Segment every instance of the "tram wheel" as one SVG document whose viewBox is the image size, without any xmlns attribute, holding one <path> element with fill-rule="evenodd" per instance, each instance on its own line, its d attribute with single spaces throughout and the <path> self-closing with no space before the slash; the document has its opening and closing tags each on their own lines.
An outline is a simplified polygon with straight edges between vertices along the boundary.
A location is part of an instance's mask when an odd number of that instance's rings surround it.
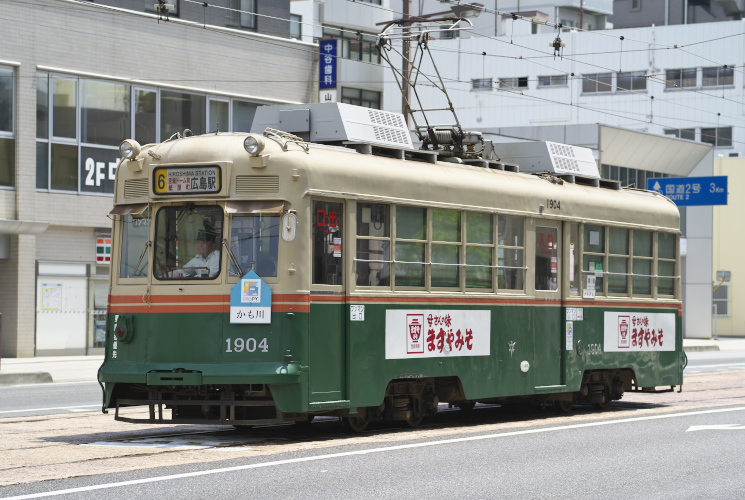
<svg viewBox="0 0 745 500">
<path fill-rule="evenodd" d="M 405 427 L 411 428 L 415 428 L 419 426 L 422 422 L 424 418 L 422 415 L 420 415 L 416 417 L 413 416 L 404 420 L 404 423 Z"/>
<path fill-rule="evenodd" d="M 593 403 L 593 407 L 596 409 L 601 410 L 605 410 L 609 408 L 611 401 L 607 388 L 603 393 L 603 398 L 601 402 L 599 402 Z"/>
<path fill-rule="evenodd" d="M 558 413 L 570 413 L 572 410 L 574 405 L 573 401 L 569 400 L 558 400 L 553 402 L 554 409 Z"/>
<path fill-rule="evenodd" d="M 340 417 L 341 424 L 346 432 L 351 434 L 360 433 L 366 430 L 369 424 L 369 420 L 367 418 L 357 417 Z"/>
</svg>

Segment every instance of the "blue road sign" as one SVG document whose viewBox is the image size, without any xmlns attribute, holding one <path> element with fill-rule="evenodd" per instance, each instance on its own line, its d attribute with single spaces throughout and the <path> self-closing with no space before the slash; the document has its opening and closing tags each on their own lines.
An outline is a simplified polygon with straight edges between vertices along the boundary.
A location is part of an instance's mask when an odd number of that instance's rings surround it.
<svg viewBox="0 0 745 500">
<path fill-rule="evenodd" d="M 708 177 L 662 178 L 651 178 L 647 180 L 647 190 L 655 191 L 668 197 L 679 206 L 728 205 L 728 176 L 714 176 Z"/>
</svg>

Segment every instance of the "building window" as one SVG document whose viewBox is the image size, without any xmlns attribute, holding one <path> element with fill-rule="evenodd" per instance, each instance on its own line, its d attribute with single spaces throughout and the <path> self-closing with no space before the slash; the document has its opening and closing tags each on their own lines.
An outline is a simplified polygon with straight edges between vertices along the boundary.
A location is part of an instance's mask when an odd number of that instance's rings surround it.
<svg viewBox="0 0 745 500">
<path fill-rule="evenodd" d="M 0 186 L 6 186 L 10 187 L 14 186 L 15 172 L 15 155 L 14 116 L 15 90 L 14 86 L 15 78 L 15 71 L 11 68 L 0 67 Z"/>
<path fill-rule="evenodd" d="M 582 93 L 608 93 L 612 91 L 612 73 L 604 73 L 600 74 L 587 74 L 583 76 Z"/>
<path fill-rule="evenodd" d="M 692 88 L 697 86 L 697 68 L 689 68 L 687 69 L 671 69 L 666 71 L 666 88 Z"/>
<path fill-rule="evenodd" d="M 492 90 L 493 86 L 493 80 L 490 78 L 484 78 L 482 79 L 472 79 L 472 90 Z"/>
<path fill-rule="evenodd" d="M 637 91 L 646 90 L 646 84 L 647 82 L 644 71 L 638 71 L 634 72 L 625 72 L 617 74 L 617 81 L 616 88 L 617 92 L 628 91 Z"/>
<path fill-rule="evenodd" d="M 664 135 L 671 135 L 678 138 L 690 140 L 695 141 L 696 129 L 692 128 L 693 129 L 668 129 L 664 130 Z"/>
<path fill-rule="evenodd" d="M 366 107 L 374 109 L 381 109 L 381 92 L 346 87 L 342 87 L 342 101 L 343 103 Z"/>
<path fill-rule="evenodd" d="M 252 29 L 256 29 L 257 25 L 256 6 L 256 0 L 240 0 L 240 27 L 245 28 Z"/>
<path fill-rule="evenodd" d="M 714 307 L 714 317 L 730 317 L 730 304 L 729 283 L 723 283 L 714 285 L 712 303 Z"/>
<path fill-rule="evenodd" d="M 499 81 L 499 85 L 500 89 L 508 90 L 509 89 L 528 88 L 528 77 L 515 77 L 513 78 L 504 78 Z"/>
<path fill-rule="evenodd" d="M 302 38 L 302 16 L 294 14 L 290 14 L 290 38 L 301 40 Z"/>
<path fill-rule="evenodd" d="M 123 138 L 132 137 L 143 145 L 164 141 L 176 133 L 183 133 L 186 128 L 196 135 L 211 131 L 250 131 L 257 104 L 228 97 L 213 96 L 208 100 L 207 96 L 163 89 L 136 87 L 126 83 L 39 72 L 36 79 L 37 96 L 36 157 L 36 188 L 40 190 L 68 191 L 95 194 L 113 194 L 116 170 L 120 157 L 117 147 Z M 5 140 L 13 141 L 13 132 L 3 131 L 4 114 L 12 112 L 12 106 L 2 105 L 4 95 L 2 73 L 0 68 L 0 164 L 0 186 L 14 176 L 7 173 L 5 157 L 16 149 Z"/>
<path fill-rule="evenodd" d="M 641 0 L 632 0 L 631 5 L 631 9 L 632 11 L 636 11 L 641 10 Z"/>
<path fill-rule="evenodd" d="M 381 0 L 356 0 L 363 3 L 368 3 L 377 5 L 381 5 Z"/>
<path fill-rule="evenodd" d="M 323 37 L 327 39 L 337 39 L 341 40 L 341 58 L 367 62 L 380 63 L 381 59 L 376 47 L 377 35 L 370 33 L 354 31 L 328 26 L 323 26 Z"/>
<path fill-rule="evenodd" d="M 567 82 L 568 80 L 567 75 L 552 75 L 548 76 L 538 76 L 538 87 L 548 87 L 552 86 L 559 87 L 567 86 Z"/>
<path fill-rule="evenodd" d="M 723 67 L 716 67 L 702 68 L 702 87 L 721 86 L 730 86 L 734 85 L 734 69 L 730 66 Z"/>
<path fill-rule="evenodd" d="M 717 148 L 732 147 L 732 127 L 722 127 L 718 128 L 701 128 L 701 142 L 710 144 Z"/>
</svg>

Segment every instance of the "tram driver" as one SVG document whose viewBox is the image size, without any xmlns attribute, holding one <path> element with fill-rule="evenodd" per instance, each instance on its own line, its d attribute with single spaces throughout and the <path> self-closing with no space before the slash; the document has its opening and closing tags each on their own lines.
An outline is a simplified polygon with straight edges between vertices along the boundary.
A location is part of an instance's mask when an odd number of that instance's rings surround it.
<svg viewBox="0 0 745 500">
<path fill-rule="evenodd" d="M 211 278 L 215 277 L 219 273 L 220 261 L 220 253 L 216 241 L 217 234 L 212 230 L 198 230 L 197 241 L 197 255 L 186 264 L 183 269 L 173 270 L 172 277 L 195 277 L 200 278 L 209 276 Z"/>
</svg>

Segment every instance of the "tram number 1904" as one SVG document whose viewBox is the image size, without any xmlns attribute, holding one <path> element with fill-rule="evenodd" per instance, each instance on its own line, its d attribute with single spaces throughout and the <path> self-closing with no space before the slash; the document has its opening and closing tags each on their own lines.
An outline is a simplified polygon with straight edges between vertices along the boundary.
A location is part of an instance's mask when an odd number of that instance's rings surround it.
<svg viewBox="0 0 745 500">
<path fill-rule="evenodd" d="M 560 204 L 560 200 L 547 199 L 546 202 L 546 207 L 549 209 L 560 210 L 561 208 Z"/>
<path fill-rule="evenodd" d="M 234 352 L 243 352 L 241 351 L 254 352 L 260 349 L 260 352 L 269 352 L 267 337 L 258 341 L 254 338 L 249 338 L 245 339 L 239 338 L 234 339 L 226 338 L 227 348 L 225 352 L 229 353 Z"/>
</svg>

